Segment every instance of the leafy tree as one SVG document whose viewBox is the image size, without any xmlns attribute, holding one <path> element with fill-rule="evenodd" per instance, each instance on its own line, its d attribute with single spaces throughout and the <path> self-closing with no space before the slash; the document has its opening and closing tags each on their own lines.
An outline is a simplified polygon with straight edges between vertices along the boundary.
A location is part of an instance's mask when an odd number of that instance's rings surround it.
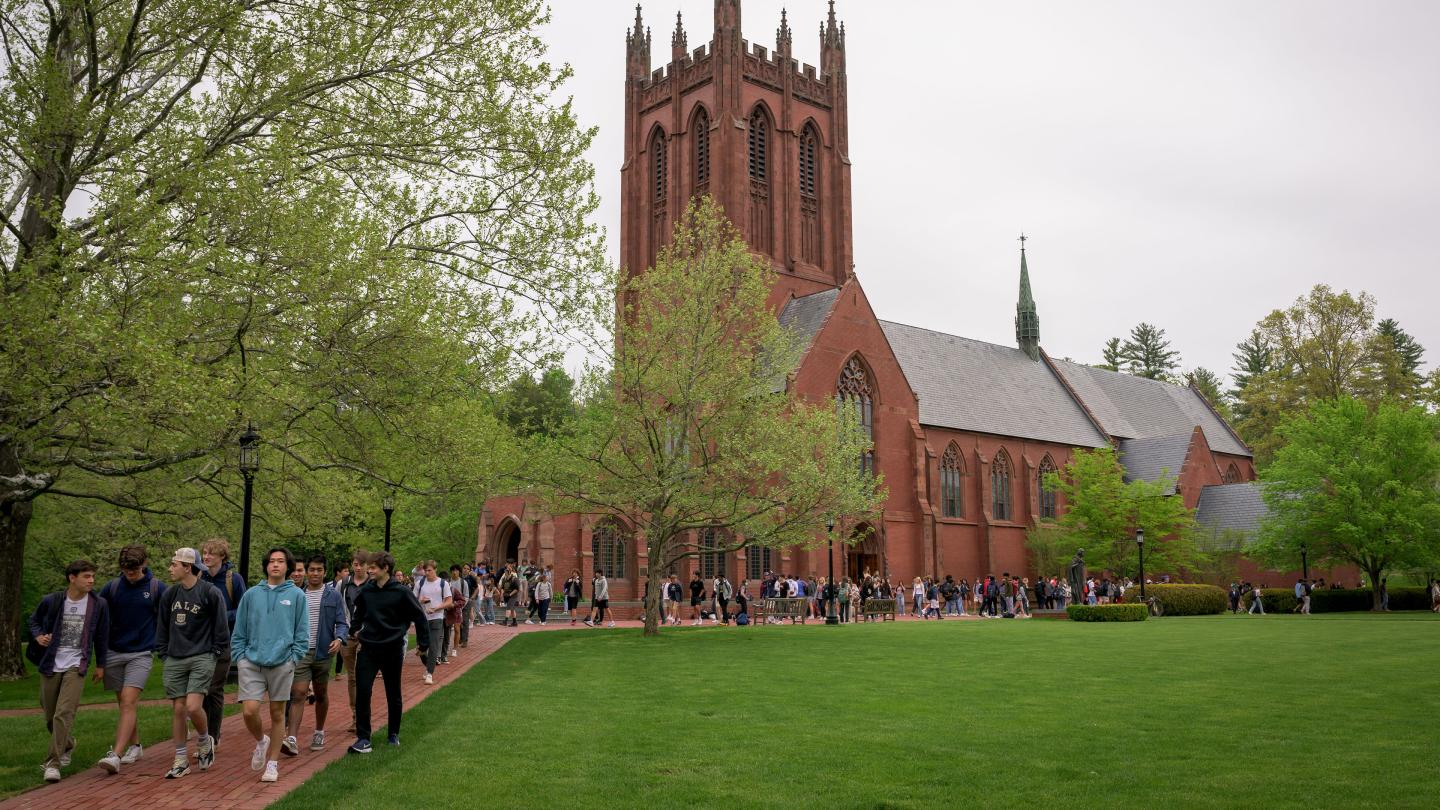
<svg viewBox="0 0 1440 810">
<path fill-rule="evenodd" d="M 261 526 L 334 530 L 340 509 L 323 478 L 360 478 L 419 492 L 483 489 L 500 431 L 479 405 L 519 356 L 542 361 L 551 348 L 540 326 L 582 322 L 595 311 L 604 264 L 601 240 L 586 218 L 597 207 L 584 152 L 594 132 L 580 129 L 569 106 L 547 101 L 570 71 L 547 64 L 534 28 L 547 19 L 540 0 L 337 1 L 329 4 L 238 4 L 224 0 L 124 4 L 11 0 L 0 5 L 6 60 L 0 78 L 0 489 L 0 677 L 18 676 L 21 577 L 28 527 L 39 502 L 67 498 L 137 511 L 158 526 L 233 526 L 240 481 L 234 462 L 236 436 L 252 418 L 262 427 L 267 462 L 258 485 Z"/>
<path fill-rule="evenodd" d="M 700 553 L 698 533 L 712 528 L 727 539 L 719 550 L 727 553 L 746 546 L 814 545 L 824 536 L 827 520 L 858 520 L 875 513 L 884 497 L 879 479 L 862 471 L 858 459 L 868 446 L 849 411 L 830 399 L 814 403 L 785 390 L 785 376 L 799 364 L 800 346 L 765 303 L 774 275 L 766 261 L 755 258 L 709 197 L 694 201 L 652 269 L 629 278 L 621 293 L 628 306 L 619 325 L 611 375 L 596 386 L 572 436 L 538 437 L 526 477 L 551 513 L 580 512 L 617 518 L 644 545 L 650 598 L 645 605 L 645 634 L 659 633 L 660 577 L 677 561 Z"/>
<path fill-rule="evenodd" d="M 1216 374 L 1203 367 L 1199 367 L 1185 374 L 1186 383 L 1200 392 L 1217 412 L 1228 421 L 1232 418 L 1228 398 L 1221 389 L 1222 381 Z"/>
<path fill-rule="evenodd" d="M 1298 557 L 1300 544 L 1307 544 L 1311 561 L 1353 563 L 1377 583 L 1390 570 L 1424 566 L 1440 556 L 1440 416 L 1386 401 L 1373 408 L 1353 397 L 1345 396 L 1333 401 L 1320 401 L 1280 428 L 1286 443 L 1261 475 L 1269 515 L 1263 522 L 1255 552 L 1269 561 L 1289 561 Z"/>
<path fill-rule="evenodd" d="M 1193 564 L 1193 514 L 1174 493 L 1174 478 L 1125 482 L 1123 469 L 1111 447 L 1077 451 L 1061 473 L 1051 473 L 1050 482 L 1064 495 L 1067 508 L 1055 524 L 1068 536 L 1054 540 L 1064 548 L 1085 547 L 1089 568 L 1123 574 L 1138 571 L 1138 550 L 1135 540 L 1135 529 L 1143 529 L 1149 540 L 1146 545 L 1147 568 L 1153 571 L 1178 571 Z"/>
<path fill-rule="evenodd" d="M 525 437 L 553 433 L 570 424 L 576 418 L 575 381 L 562 369 L 557 367 L 545 370 L 538 381 L 528 373 L 519 374 L 501 396 L 499 409 L 502 419 L 517 435 Z"/>
<path fill-rule="evenodd" d="M 1063 577 L 1069 561 L 1073 556 L 1077 548 L 1082 547 L 1083 539 L 1051 522 L 1044 522 L 1027 529 L 1025 542 L 1036 574 L 1042 577 Z"/>
<path fill-rule="evenodd" d="M 1121 371 L 1123 362 L 1121 342 L 1120 338 L 1114 337 L 1107 341 L 1102 352 L 1102 363 L 1096 367 L 1115 372 Z"/>
<path fill-rule="evenodd" d="M 1165 339 L 1165 330 L 1143 322 L 1133 328 L 1121 347 L 1119 357 L 1123 362 L 1122 368 L 1130 374 L 1156 380 L 1169 380 L 1173 370 L 1179 367 L 1179 352 L 1170 349 L 1170 342 Z"/>
</svg>

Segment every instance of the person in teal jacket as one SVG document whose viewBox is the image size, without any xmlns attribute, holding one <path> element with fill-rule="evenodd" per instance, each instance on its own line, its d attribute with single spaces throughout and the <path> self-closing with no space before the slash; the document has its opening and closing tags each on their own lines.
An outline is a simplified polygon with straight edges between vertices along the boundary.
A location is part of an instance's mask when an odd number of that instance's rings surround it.
<svg viewBox="0 0 1440 810">
<path fill-rule="evenodd" d="M 257 743 L 250 763 L 253 770 L 263 770 L 261 782 L 278 781 L 278 755 L 284 735 L 285 710 L 290 697 L 296 663 L 308 652 L 308 612 L 306 594 L 287 577 L 294 566 L 294 557 L 287 548 L 273 548 L 265 556 L 266 581 L 246 590 L 237 608 L 235 625 L 231 638 L 232 657 L 238 667 L 239 693 L 245 724 Z M 266 735 L 259 713 L 261 701 L 269 694 L 270 730 Z"/>
</svg>

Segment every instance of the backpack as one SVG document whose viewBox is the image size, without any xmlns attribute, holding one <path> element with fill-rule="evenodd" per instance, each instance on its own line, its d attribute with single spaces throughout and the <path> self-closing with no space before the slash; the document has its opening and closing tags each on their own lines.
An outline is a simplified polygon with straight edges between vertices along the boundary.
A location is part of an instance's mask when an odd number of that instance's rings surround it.
<svg viewBox="0 0 1440 810">
<path fill-rule="evenodd" d="M 750 623 L 750 619 L 747 612 L 740 612 L 735 618 L 735 622 L 737 626 L 748 626 Z"/>
</svg>

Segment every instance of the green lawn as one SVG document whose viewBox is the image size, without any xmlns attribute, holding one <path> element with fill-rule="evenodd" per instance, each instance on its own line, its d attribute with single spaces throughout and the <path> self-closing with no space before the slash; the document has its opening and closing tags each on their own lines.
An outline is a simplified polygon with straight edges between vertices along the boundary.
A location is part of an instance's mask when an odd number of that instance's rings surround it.
<svg viewBox="0 0 1440 810">
<path fill-rule="evenodd" d="M 24 678 L 13 681 L 0 681 L 0 709 L 26 709 L 39 707 L 39 676 L 32 665 Z M 141 700 L 164 699 L 162 674 L 163 664 L 157 659 L 152 667 Z M 115 702 L 114 693 L 105 690 L 103 684 L 93 682 L 88 675 L 82 699 L 83 704 Z M 227 693 L 236 691 L 236 685 L 232 683 L 226 685 Z"/>
<path fill-rule="evenodd" d="M 287 808 L 332 807 L 336 795 L 365 795 L 368 807 L 414 808 L 414 797 L 476 784 L 508 806 L 929 808 L 950 806 L 1281 807 L 1434 807 L 1440 787 L 1434 720 L 1440 716 L 1440 690 L 1435 689 L 1440 623 L 1433 614 L 1175 618 L 1127 624 L 1083 624 L 1055 621 L 1001 621 L 680 630 L 646 641 L 635 630 L 534 633 L 520 637 L 406 715 L 399 751 L 378 744 L 376 753 L 335 763 L 280 804 Z"/>
</svg>

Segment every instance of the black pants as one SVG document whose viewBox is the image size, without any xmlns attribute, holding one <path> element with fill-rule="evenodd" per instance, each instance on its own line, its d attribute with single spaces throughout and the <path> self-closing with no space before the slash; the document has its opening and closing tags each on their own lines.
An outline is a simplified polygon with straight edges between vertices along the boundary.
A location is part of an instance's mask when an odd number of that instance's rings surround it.
<svg viewBox="0 0 1440 810">
<path fill-rule="evenodd" d="M 546 599 L 536 603 L 538 611 L 538 618 L 541 623 L 548 621 L 548 614 L 550 606 L 550 600 Z"/>
<path fill-rule="evenodd" d="M 355 666 L 356 686 L 356 730 L 358 739 L 370 740 L 371 734 L 371 703 L 374 679 L 378 673 L 384 680 L 388 713 L 388 733 L 398 735 L 403 707 L 401 691 L 401 679 L 404 649 L 402 640 L 384 645 L 366 642 L 362 644 L 358 653 Z M 432 646 L 437 640 L 431 639 Z"/>
<path fill-rule="evenodd" d="M 849 600 L 838 600 L 839 614 L 839 621 L 842 623 L 848 623 L 850 620 L 850 604 Z"/>
<path fill-rule="evenodd" d="M 209 690 L 203 699 L 203 709 L 207 719 L 207 729 L 213 740 L 218 742 L 223 718 L 225 687 L 231 663 L 231 655 L 228 646 L 223 654 L 216 659 Z"/>
<path fill-rule="evenodd" d="M 730 616 L 728 608 L 729 600 L 723 599 L 716 599 L 718 604 L 722 623 L 728 624 Z"/>
<path fill-rule="evenodd" d="M 608 607 L 608 599 L 594 600 L 593 604 L 596 614 L 594 624 L 600 624 L 604 621 L 606 608 Z"/>
</svg>

